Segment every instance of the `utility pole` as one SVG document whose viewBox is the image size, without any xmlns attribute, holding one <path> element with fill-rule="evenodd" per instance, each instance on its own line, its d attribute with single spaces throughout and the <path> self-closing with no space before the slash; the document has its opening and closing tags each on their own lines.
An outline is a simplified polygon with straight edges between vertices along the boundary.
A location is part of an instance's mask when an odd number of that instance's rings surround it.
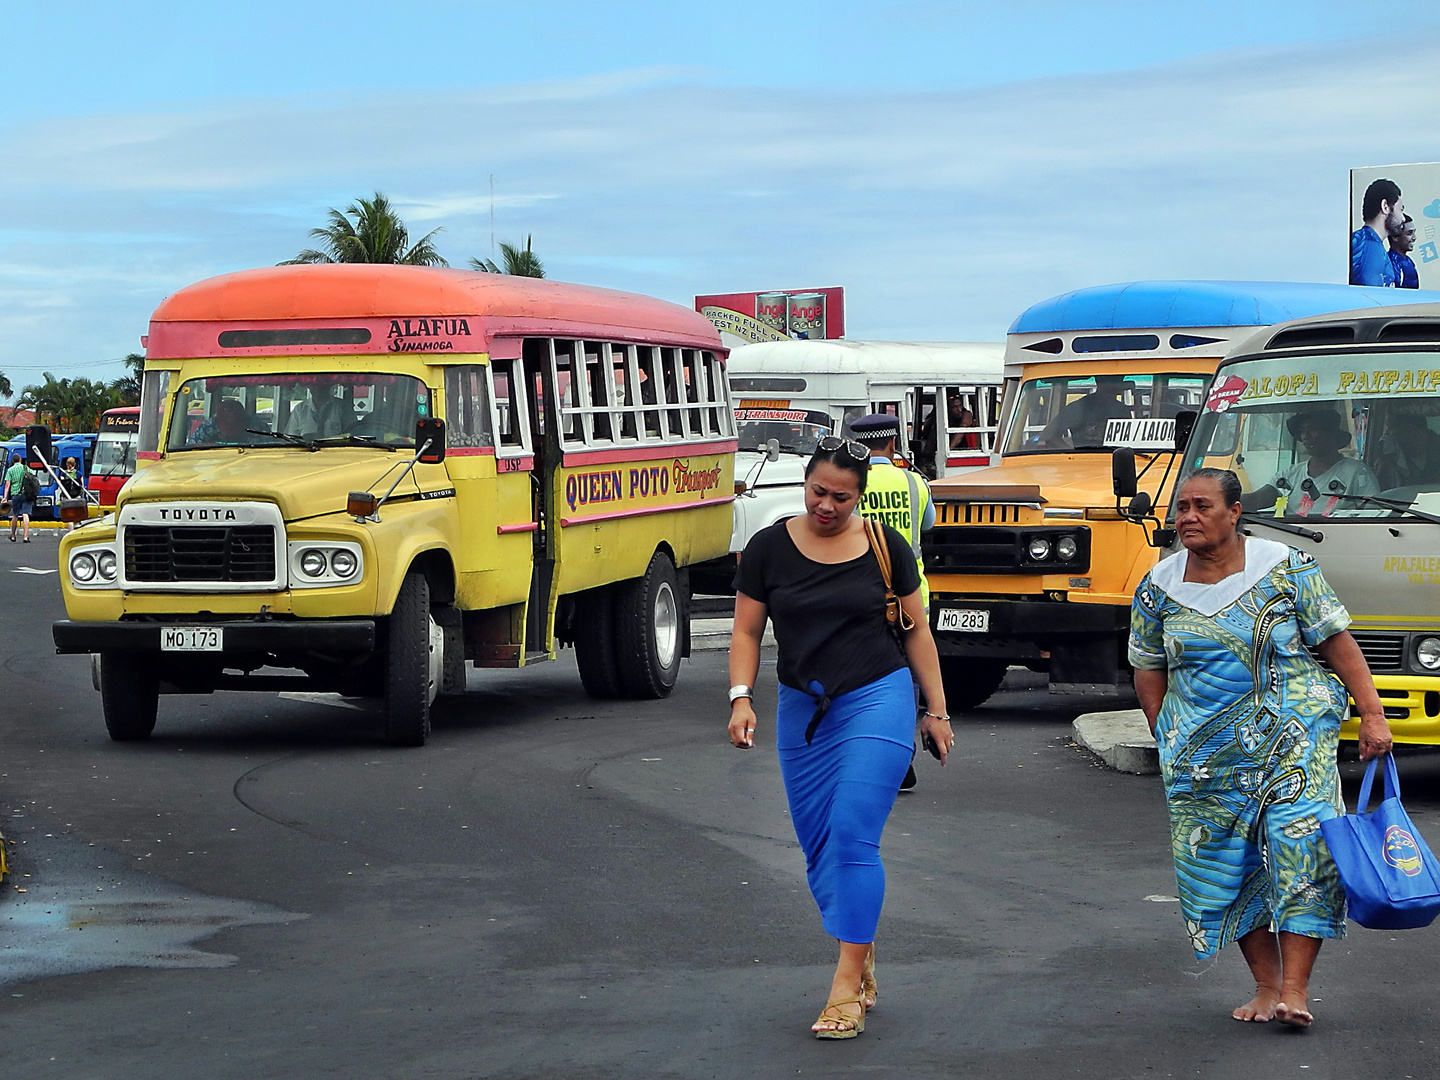
<svg viewBox="0 0 1440 1080">
<path fill-rule="evenodd" d="M 490 194 L 490 236 L 491 256 L 492 262 L 495 254 L 494 201 L 494 174 L 489 174 Z"/>
</svg>

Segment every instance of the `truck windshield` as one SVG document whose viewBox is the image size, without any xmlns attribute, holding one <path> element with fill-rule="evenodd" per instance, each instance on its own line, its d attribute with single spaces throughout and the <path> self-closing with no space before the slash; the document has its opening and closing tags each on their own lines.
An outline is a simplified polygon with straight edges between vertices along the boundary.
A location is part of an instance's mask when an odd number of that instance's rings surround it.
<svg viewBox="0 0 1440 1080">
<path fill-rule="evenodd" d="M 781 452 L 808 455 L 813 453 L 820 439 L 831 433 L 831 420 L 826 412 L 807 410 L 745 408 L 736 410 L 738 445 L 739 451 L 763 451 L 769 439 L 777 440 Z"/>
<path fill-rule="evenodd" d="M 1174 421 L 1180 411 L 1199 410 L 1208 376 L 1192 373 L 1140 373 L 1105 375 L 1066 375 L 1023 382 L 1002 452 L 1006 455 L 1076 450 L 1106 452 L 1122 445 L 1142 449 L 1173 449 Z"/>
<path fill-rule="evenodd" d="M 404 375 L 358 372 L 323 372 L 318 373 L 231 375 L 188 380 L 179 388 L 172 413 L 167 450 L 174 451 L 233 446 L 280 446 L 289 443 L 363 442 L 392 447 L 413 447 L 416 421 L 433 415 L 430 391 L 419 379 Z"/>
<path fill-rule="evenodd" d="M 1181 480 L 1194 469 L 1207 466 L 1234 470 L 1241 481 L 1245 510 L 1282 519 L 1370 519 L 1404 514 L 1411 509 L 1431 514 L 1440 511 L 1440 363 L 1434 353 L 1303 356 L 1241 362 L 1220 369 L 1188 447 Z"/>
</svg>

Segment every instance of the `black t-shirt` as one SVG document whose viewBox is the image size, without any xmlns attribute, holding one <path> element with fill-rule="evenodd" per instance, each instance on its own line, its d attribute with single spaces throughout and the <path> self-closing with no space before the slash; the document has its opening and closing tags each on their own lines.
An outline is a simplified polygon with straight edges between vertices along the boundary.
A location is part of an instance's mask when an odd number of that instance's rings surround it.
<svg viewBox="0 0 1440 1080">
<path fill-rule="evenodd" d="M 800 554 L 783 520 L 756 533 L 745 547 L 735 581 L 737 590 L 767 606 L 778 646 L 778 681 L 795 689 L 807 690 L 811 680 L 819 681 L 830 698 L 868 684 L 907 665 L 907 660 L 886 622 L 884 584 L 875 555 L 869 548 L 858 558 L 836 564 L 817 563 Z M 892 586 L 896 596 L 907 596 L 920 588 L 919 570 L 909 544 L 899 532 L 888 526 L 882 526 L 892 562 Z"/>
</svg>

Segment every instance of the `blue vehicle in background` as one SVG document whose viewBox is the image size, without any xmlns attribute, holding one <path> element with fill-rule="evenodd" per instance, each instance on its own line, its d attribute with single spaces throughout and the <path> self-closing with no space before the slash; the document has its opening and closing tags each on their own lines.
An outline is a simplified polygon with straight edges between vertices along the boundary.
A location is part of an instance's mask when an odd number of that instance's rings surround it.
<svg viewBox="0 0 1440 1080">
<path fill-rule="evenodd" d="M 57 474 L 66 458 L 75 458 L 80 491 L 84 491 L 93 462 L 97 437 L 95 433 L 77 434 L 51 434 L 54 459 L 51 464 Z M 41 473 L 42 485 L 36 498 L 33 520 L 58 520 L 56 507 L 59 501 L 54 480 L 47 474 Z M 25 437 L 23 433 L 3 443 L 4 460 L 6 467 L 17 452 L 23 460 L 25 453 Z"/>
</svg>

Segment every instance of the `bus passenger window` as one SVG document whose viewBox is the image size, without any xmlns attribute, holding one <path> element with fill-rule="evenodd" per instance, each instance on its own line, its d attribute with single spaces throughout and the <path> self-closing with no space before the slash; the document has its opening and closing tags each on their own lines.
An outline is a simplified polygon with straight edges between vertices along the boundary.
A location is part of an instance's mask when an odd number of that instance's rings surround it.
<svg viewBox="0 0 1440 1080">
<path fill-rule="evenodd" d="M 733 434 L 734 413 L 729 404 L 725 380 L 722 368 L 713 353 L 705 352 L 702 355 L 706 380 L 707 400 L 713 403 L 707 414 L 708 425 L 713 434 L 725 436 Z"/>
<path fill-rule="evenodd" d="M 637 434 L 633 370 L 630 358 L 632 347 L 616 344 L 607 346 L 610 354 L 612 370 L 612 400 L 619 431 L 619 438 L 626 440 L 637 440 Z"/>
<path fill-rule="evenodd" d="M 697 354 L 695 350 L 687 349 L 682 351 L 683 363 L 683 377 L 686 401 L 693 403 L 699 402 L 702 398 L 701 387 L 702 376 L 697 369 Z M 693 436 L 704 434 L 700 409 L 692 409 L 688 411 L 689 421 L 689 434 Z"/>
<path fill-rule="evenodd" d="M 524 445 L 522 419 L 526 405 L 520 396 L 523 392 L 523 379 L 517 378 L 515 372 L 517 360 L 491 360 L 490 368 L 493 386 L 495 436 L 499 447 L 519 447 Z"/>
<path fill-rule="evenodd" d="M 646 406 L 659 404 L 657 350 L 653 346 L 641 346 L 636 347 L 641 402 Z M 645 434 L 647 438 L 660 438 L 662 434 L 659 409 L 646 408 L 643 412 Z"/>
<path fill-rule="evenodd" d="M 678 371 L 679 350 L 672 348 L 661 348 L 661 355 L 663 400 L 668 404 L 677 404 L 683 401 L 680 392 L 680 379 Z M 681 411 L 677 409 L 666 410 L 667 432 L 669 437 L 681 438 L 685 436 Z"/>
<path fill-rule="evenodd" d="M 610 377 L 604 357 L 604 346 L 594 342 L 584 342 L 586 384 L 589 400 L 587 412 L 590 420 L 587 433 L 591 439 L 609 441 L 613 439 L 611 419 L 608 412 L 610 396 Z"/>
<path fill-rule="evenodd" d="M 574 370 L 575 342 L 558 340 L 554 342 L 553 365 L 555 392 L 558 401 L 560 420 L 561 436 L 563 443 L 582 443 L 585 438 L 579 382 Z"/>
<path fill-rule="evenodd" d="M 447 444 L 452 447 L 484 447 L 493 445 L 483 367 L 479 365 L 462 365 L 445 368 L 446 424 Z"/>
</svg>

